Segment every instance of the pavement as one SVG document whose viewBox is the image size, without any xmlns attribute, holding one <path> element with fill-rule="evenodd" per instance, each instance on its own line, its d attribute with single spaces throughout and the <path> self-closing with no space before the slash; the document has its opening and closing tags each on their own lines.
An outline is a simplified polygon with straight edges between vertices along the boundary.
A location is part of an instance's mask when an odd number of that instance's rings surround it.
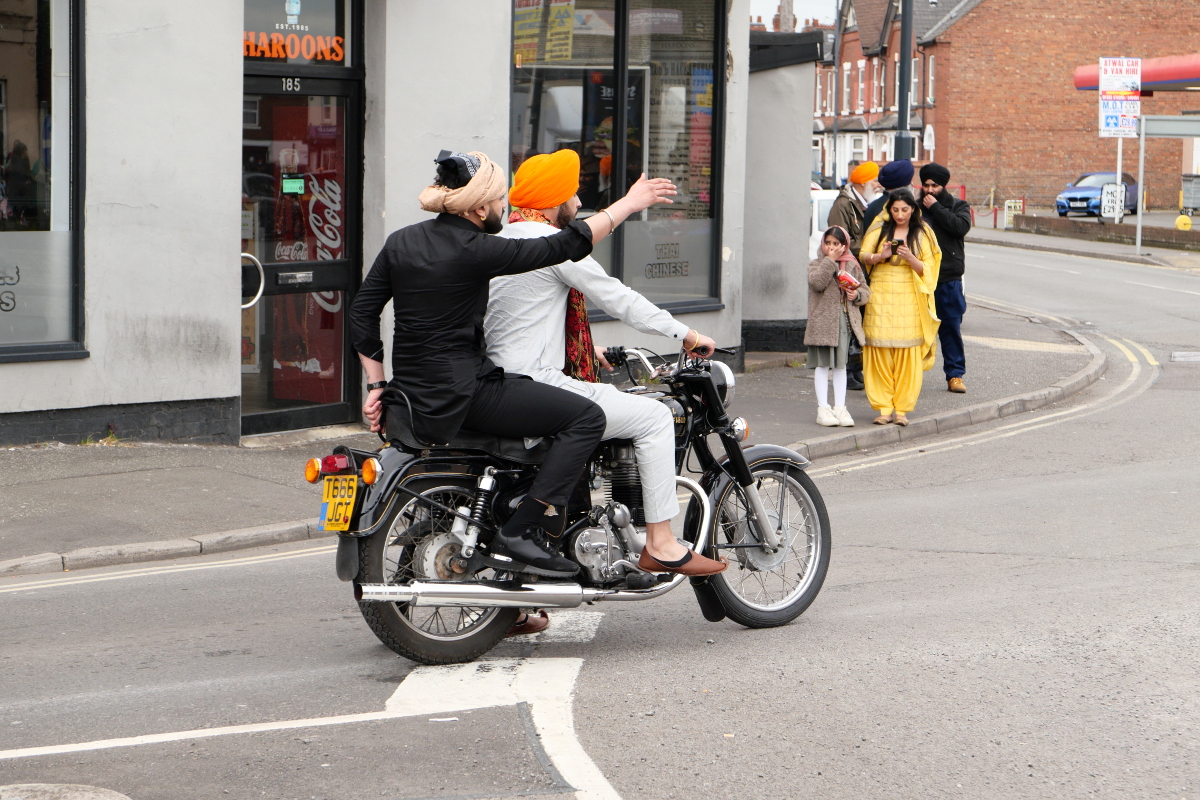
<svg viewBox="0 0 1200 800">
<path fill-rule="evenodd" d="M 360 426 L 338 427 L 245 438 L 242 448 L 125 442 L 85 445 L 50 443 L 0 450 L 0 576 L 46 573 L 195 556 L 324 537 L 315 522 L 320 490 L 303 479 L 303 465 L 309 458 L 326 455 L 335 442 L 375 450 L 380 441 Z M 816 426 L 812 379 L 799 354 L 751 354 L 747 360 L 754 371 L 739 378 L 737 400 L 731 410 L 751 421 L 751 442 L 785 444 L 812 458 L 861 450 L 978 423 L 1062 401 L 1102 375 L 1105 360 L 1073 336 L 1029 318 L 976 306 L 969 311 L 964 324 L 969 370 L 967 395 L 948 394 L 938 366 L 927 374 L 922 396 L 909 428 L 870 425 L 874 415 L 861 391 L 848 393 L 848 407 L 859 424 L 853 429 Z"/>
<path fill-rule="evenodd" d="M 1026 250 L 1122 261 L 1153 266 L 1164 266 L 1188 270 L 1200 270 L 1200 253 L 1144 245 L 1139 255 L 1132 245 L 1093 241 L 1072 238 L 1021 232 L 991 227 L 992 217 L 977 210 L 976 225 L 966 237 L 967 242 L 998 245 Z M 1146 215 L 1160 227 L 1171 227 L 1175 218 L 1178 214 L 1174 212 L 1153 212 Z M 1036 213 L 1053 214 L 1053 210 L 1043 210 Z M 1087 220 L 1082 217 L 1071 217 L 1078 220 Z"/>
</svg>

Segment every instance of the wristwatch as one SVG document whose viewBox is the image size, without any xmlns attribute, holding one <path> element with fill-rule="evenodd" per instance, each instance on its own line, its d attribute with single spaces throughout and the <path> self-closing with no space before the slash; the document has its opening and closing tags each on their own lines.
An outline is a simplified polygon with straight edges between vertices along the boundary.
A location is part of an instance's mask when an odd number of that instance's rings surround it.
<svg viewBox="0 0 1200 800">
<path fill-rule="evenodd" d="M 388 381 L 378 381 L 380 382 L 368 383 L 367 386 L 368 391 L 373 391 L 386 388 L 388 385 Z"/>
</svg>

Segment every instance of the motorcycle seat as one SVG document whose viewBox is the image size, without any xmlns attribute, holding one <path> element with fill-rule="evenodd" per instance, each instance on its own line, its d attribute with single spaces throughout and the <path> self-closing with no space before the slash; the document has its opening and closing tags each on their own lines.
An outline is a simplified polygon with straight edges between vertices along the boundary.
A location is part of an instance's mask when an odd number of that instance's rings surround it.
<svg viewBox="0 0 1200 800">
<path fill-rule="evenodd" d="M 536 465 L 541 463 L 549 449 L 549 440 L 544 439 L 532 448 L 527 448 L 523 438 L 512 438 L 463 429 L 448 443 L 431 445 L 421 442 L 413 432 L 408 407 L 387 404 L 385 417 L 386 435 L 389 441 L 398 442 L 406 449 L 412 450 L 449 451 L 479 451 L 497 458 L 528 465 Z"/>
</svg>

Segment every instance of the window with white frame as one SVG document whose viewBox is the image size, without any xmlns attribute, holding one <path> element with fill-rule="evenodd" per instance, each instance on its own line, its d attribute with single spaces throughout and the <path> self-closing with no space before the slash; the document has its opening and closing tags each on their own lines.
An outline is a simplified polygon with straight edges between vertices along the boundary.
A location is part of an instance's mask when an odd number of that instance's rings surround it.
<svg viewBox="0 0 1200 800">
<path fill-rule="evenodd" d="M 260 129 L 261 97 L 248 95 L 243 97 L 243 129 Z"/>
<path fill-rule="evenodd" d="M 872 112 L 878 111 L 879 99 L 878 77 L 879 75 L 879 57 L 873 57 L 871 62 L 872 70 L 872 76 L 871 85 L 872 87 L 870 108 Z"/>
<path fill-rule="evenodd" d="M 893 81 L 894 85 L 894 100 L 890 110 L 897 111 L 899 107 L 900 93 L 899 79 L 900 75 L 899 66 L 899 56 L 898 54 L 894 56 L 894 77 Z"/>
<path fill-rule="evenodd" d="M 866 160 L 866 135 L 856 135 L 851 137 L 850 158 L 856 161 L 861 162 Z"/>
<path fill-rule="evenodd" d="M 910 108 L 916 108 L 920 103 L 920 59 L 915 56 L 912 60 L 911 71 L 911 82 L 909 102 Z"/>
<path fill-rule="evenodd" d="M 812 171 L 823 174 L 822 140 L 819 136 L 812 139 Z"/>
<path fill-rule="evenodd" d="M 866 63 L 864 59 L 857 62 L 857 105 L 856 103 L 857 113 L 863 113 L 865 104 L 865 85 Z"/>
<path fill-rule="evenodd" d="M 841 110 L 843 114 L 849 113 L 850 107 L 850 74 L 851 66 L 849 62 L 845 62 L 843 65 L 842 98 Z"/>
<path fill-rule="evenodd" d="M 827 115 L 834 116 L 836 109 L 835 101 L 836 81 L 836 69 L 831 69 L 827 71 L 827 83 L 826 87 L 827 101 Z"/>
<path fill-rule="evenodd" d="M 881 112 L 886 104 L 886 76 L 887 72 L 886 65 L 886 58 L 879 60 L 878 85 L 878 97 L 877 110 Z"/>
<path fill-rule="evenodd" d="M 927 93 L 927 101 L 929 105 L 933 105 L 935 101 L 935 64 L 936 56 L 931 54 L 928 58 Z"/>
</svg>

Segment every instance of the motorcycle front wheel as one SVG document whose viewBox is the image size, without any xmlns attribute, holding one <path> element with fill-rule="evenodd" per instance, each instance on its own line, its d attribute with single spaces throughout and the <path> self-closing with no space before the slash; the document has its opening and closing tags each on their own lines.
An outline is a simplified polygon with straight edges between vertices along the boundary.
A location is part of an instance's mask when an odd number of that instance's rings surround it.
<svg viewBox="0 0 1200 800">
<path fill-rule="evenodd" d="M 419 663 L 431 665 L 469 662 L 488 652 L 505 637 L 521 613 L 515 608 L 426 606 L 380 601 L 358 601 L 360 611 L 368 625 L 381 642 L 399 655 Z M 474 576 L 460 575 L 454 571 L 452 559 L 458 555 L 459 545 L 449 535 L 454 517 L 415 498 L 406 503 L 397 502 L 398 508 L 389 524 L 373 535 L 359 541 L 359 582 L 401 585 L 417 580 L 498 580 L 511 576 L 486 571 Z M 420 494 L 450 508 L 472 505 L 473 485 L 432 485 Z"/>
<path fill-rule="evenodd" d="M 747 627 L 762 628 L 784 625 L 802 614 L 815 599 L 823 584 L 830 560 L 831 538 L 827 512 L 822 498 L 813 481 L 801 469 L 780 463 L 767 463 L 751 469 L 772 529 L 779 531 L 780 549 L 772 553 L 762 548 L 749 520 L 748 504 L 738 485 L 731 480 L 722 490 L 715 508 L 712 538 L 718 553 L 729 558 L 730 565 L 726 571 L 709 579 L 729 618 Z"/>
</svg>

